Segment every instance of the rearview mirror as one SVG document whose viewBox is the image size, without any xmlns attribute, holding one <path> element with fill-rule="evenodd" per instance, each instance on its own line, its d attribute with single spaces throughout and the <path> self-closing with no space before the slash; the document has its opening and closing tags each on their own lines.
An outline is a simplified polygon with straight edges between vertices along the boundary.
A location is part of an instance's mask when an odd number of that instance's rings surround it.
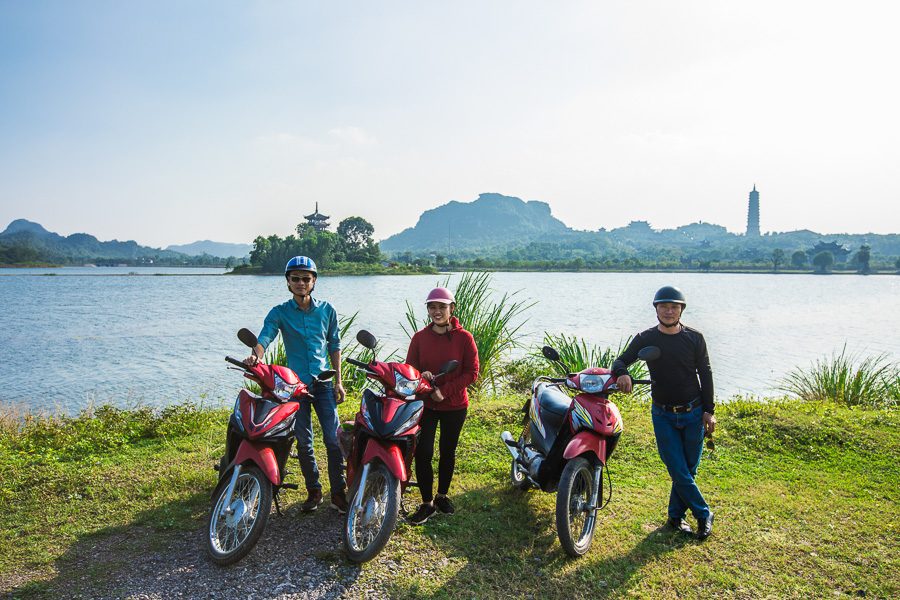
<svg viewBox="0 0 900 600">
<path fill-rule="evenodd" d="M 638 358 L 644 361 L 650 361 L 657 360 L 661 355 L 661 351 L 659 347 L 653 346 L 648 346 L 641 349 L 638 353 Z"/>
<path fill-rule="evenodd" d="M 371 333 L 366 330 L 360 330 L 356 337 L 357 341 L 363 346 L 370 350 L 374 350 L 377 344 L 377 339 Z"/>
<path fill-rule="evenodd" d="M 449 373 L 456 370 L 459 365 L 459 361 L 455 360 L 451 360 L 444 364 L 440 371 L 441 374 Z"/>
<path fill-rule="evenodd" d="M 541 351 L 544 357 L 552 361 L 559 361 L 560 357 L 559 353 L 553 348 L 549 346 L 543 346 Z"/>
<path fill-rule="evenodd" d="M 242 327 L 237 334 L 238 339 L 245 345 L 251 348 L 255 348 L 258 344 L 258 339 L 256 335 L 248 329 Z"/>
</svg>

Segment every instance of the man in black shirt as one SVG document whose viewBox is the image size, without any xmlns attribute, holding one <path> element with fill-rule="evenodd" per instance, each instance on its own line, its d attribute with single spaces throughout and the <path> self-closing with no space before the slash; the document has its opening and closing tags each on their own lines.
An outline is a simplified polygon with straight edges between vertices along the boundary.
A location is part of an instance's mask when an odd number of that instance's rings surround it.
<svg viewBox="0 0 900 600">
<path fill-rule="evenodd" d="M 698 522 L 697 538 L 703 540 L 712 533 L 713 514 L 694 480 L 701 456 L 704 435 L 713 433 L 716 423 L 714 413 L 713 380 L 706 344 L 702 333 L 681 324 L 680 318 L 686 305 L 684 295 L 677 287 L 665 286 L 656 293 L 653 303 L 659 325 L 638 333 L 612 367 L 620 391 L 628 393 L 632 392 L 632 382 L 626 368 L 638 358 L 638 351 L 647 346 L 658 346 L 661 351 L 660 357 L 647 363 L 652 381 L 652 420 L 659 454 L 672 479 L 666 527 L 690 533 L 692 529 L 684 520 L 688 507 Z"/>
</svg>

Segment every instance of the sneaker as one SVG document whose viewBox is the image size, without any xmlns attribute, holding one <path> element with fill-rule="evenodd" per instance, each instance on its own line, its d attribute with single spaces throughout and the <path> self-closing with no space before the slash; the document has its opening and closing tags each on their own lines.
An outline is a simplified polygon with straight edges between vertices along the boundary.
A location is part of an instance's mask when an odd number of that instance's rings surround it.
<svg viewBox="0 0 900 600">
<path fill-rule="evenodd" d="M 714 517 L 713 513 L 710 513 L 707 519 L 698 519 L 698 530 L 696 535 L 698 540 L 702 541 L 709 537 L 712 532 L 712 528 Z"/>
<path fill-rule="evenodd" d="M 321 489 L 308 489 L 308 496 L 305 502 L 302 503 L 300 507 L 301 511 L 306 512 L 311 512 L 316 510 L 323 502 L 323 497 Z"/>
<path fill-rule="evenodd" d="M 689 524 L 682 518 L 677 518 L 669 517 L 664 525 L 664 529 L 668 531 L 675 531 L 688 534 L 692 534 L 693 532 Z"/>
<path fill-rule="evenodd" d="M 436 511 L 435 506 L 422 503 L 416 512 L 409 516 L 406 520 L 415 525 L 420 525 L 426 522 Z"/>
<path fill-rule="evenodd" d="M 441 512 L 445 514 L 451 515 L 455 513 L 455 509 L 453 505 L 447 496 L 437 496 L 434 501 L 435 508 Z"/>
<path fill-rule="evenodd" d="M 348 503 L 345 490 L 340 490 L 336 492 L 332 492 L 330 507 L 338 511 L 339 514 L 345 514 L 348 509 Z"/>
</svg>

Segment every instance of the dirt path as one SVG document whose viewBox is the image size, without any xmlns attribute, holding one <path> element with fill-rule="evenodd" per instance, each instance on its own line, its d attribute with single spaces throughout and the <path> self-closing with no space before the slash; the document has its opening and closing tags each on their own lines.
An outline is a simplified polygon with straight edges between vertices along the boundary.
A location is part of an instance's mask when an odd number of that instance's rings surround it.
<svg viewBox="0 0 900 600">
<path fill-rule="evenodd" d="M 56 576 L 39 582 L 23 573 L 15 575 L 16 579 L 0 580 L 0 596 L 7 598 L 47 597 L 72 599 L 87 598 L 169 599 L 174 598 L 330 599 L 339 598 L 388 598 L 377 583 L 367 585 L 359 581 L 362 569 L 346 560 L 342 554 L 340 533 L 343 520 L 334 510 L 323 508 L 311 514 L 303 514 L 293 508 L 280 517 L 273 513 L 258 546 L 238 564 L 221 569 L 207 559 L 203 530 L 161 535 L 142 528 L 132 528 L 79 542 L 56 563 Z"/>
</svg>

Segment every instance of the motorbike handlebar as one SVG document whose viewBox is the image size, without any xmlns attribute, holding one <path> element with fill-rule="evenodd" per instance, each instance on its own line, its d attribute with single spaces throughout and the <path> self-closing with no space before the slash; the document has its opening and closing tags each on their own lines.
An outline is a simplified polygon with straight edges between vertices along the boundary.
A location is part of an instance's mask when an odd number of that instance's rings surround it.
<svg viewBox="0 0 900 600">
<path fill-rule="evenodd" d="M 652 384 L 652 380 L 645 380 L 635 379 L 631 381 L 634 384 L 643 384 L 648 385 Z"/>
<path fill-rule="evenodd" d="M 247 365 L 242 361 L 233 358 L 229 356 L 226 356 L 225 359 L 228 362 L 245 370 L 248 370 L 248 365 Z"/>
<path fill-rule="evenodd" d="M 368 364 L 358 360 L 351 358 L 347 358 L 346 361 L 350 364 L 355 366 L 361 368 L 368 370 L 370 368 Z"/>
</svg>

